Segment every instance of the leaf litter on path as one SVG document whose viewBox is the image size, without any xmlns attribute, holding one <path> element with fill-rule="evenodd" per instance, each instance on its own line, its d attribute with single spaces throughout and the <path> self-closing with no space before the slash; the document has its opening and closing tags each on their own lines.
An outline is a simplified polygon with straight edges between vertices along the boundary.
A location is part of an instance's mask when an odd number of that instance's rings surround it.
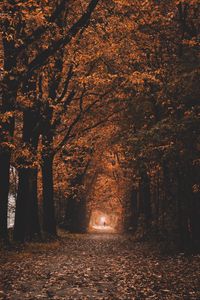
<svg viewBox="0 0 200 300">
<path fill-rule="evenodd" d="M 55 246 L 45 248 L 33 246 L 34 250 L 33 252 L 29 246 L 28 250 L 24 249 L 21 253 L 12 252 L 6 256 L 6 259 L 0 259 L 0 299 L 9 300 L 20 300 L 51 299 L 55 300 L 70 299 L 122 299 L 126 300 L 133 299 L 138 300 L 142 299 L 173 300 L 200 300 L 200 255 L 187 257 L 183 255 L 167 256 L 162 256 L 157 252 L 147 243 L 137 243 L 125 235 L 99 234 L 72 235 L 67 234 L 62 241 Z"/>
</svg>

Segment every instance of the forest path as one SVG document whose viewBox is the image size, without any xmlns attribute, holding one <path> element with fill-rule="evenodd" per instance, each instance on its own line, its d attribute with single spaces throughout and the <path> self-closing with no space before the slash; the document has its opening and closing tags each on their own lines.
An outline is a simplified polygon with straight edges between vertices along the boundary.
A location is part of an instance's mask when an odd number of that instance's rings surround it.
<svg viewBox="0 0 200 300">
<path fill-rule="evenodd" d="M 134 243 L 129 236 L 125 236 L 114 234 L 86 234 L 84 235 L 68 235 L 63 238 L 61 242 L 56 242 L 51 245 L 33 244 L 19 253 L 9 253 L 4 259 L 0 258 L 0 299 L 8 300 L 61 299 L 125 299 L 160 299 L 179 300 L 188 299 L 200 300 L 200 255 L 188 257 L 181 255 L 177 255 L 172 257 L 159 255 L 157 251 L 152 249 L 148 244 Z"/>
</svg>

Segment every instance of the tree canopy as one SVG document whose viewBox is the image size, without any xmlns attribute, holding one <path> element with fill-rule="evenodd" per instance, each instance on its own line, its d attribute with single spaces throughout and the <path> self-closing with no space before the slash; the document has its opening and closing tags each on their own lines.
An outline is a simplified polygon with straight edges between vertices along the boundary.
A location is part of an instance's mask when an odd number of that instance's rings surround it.
<svg viewBox="0 0 200 300">
<path fill-rule="evenodd" d="M 190 1 L 171 0 L 167 1 L 149 0 L 132 1 L 122 0 L 90 0 L 18 1 L 4 0 L 1 5 L 1 58 L 0 147 L 0 237 L 8 240 L 7 219 L 9 190 L 13 180 L 9 180 L 11 166 L 17 170 L 18 180 L 14 234 L 14 239 L 19 241 L 30 240 L 44 232 L 48 235 L 56 235 L 56 224 L 61 223 L 72 230 L 87 230 L 92 209 L 101 210 L 105 203 L 107 214 L 115 208 L 119 221 L 121 230 L 130 230 L 139 235 L 152 235 L 162 238 L 170 238 L 184 248 L 188 245 L 199 247 L 200 212 L 199 195 L 200 190 L 199 155 L 200 101 L 199 69 L 200 65 L 200 5 L 198 0 Z"/>
</svg>

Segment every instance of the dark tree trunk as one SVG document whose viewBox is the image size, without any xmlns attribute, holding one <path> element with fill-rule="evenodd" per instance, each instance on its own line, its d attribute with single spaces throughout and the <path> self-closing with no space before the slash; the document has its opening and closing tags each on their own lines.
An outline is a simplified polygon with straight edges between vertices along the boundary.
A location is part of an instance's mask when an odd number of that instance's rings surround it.
<svg viewBox="0 0 200 300">
<path fill-rule="evenodd" d="M 86 195 L 83 194 L 76 197 L 71 196 L 68 201 L 65 216 L 66 224 L 68 229 L 71 232 L 81 233 L 86 232 L 87 226 L 87 216 L 86 218 L 87 212 L 87 207 L 86 209 L 87 204 Z M 91 160 L 89 160 L 86 164 L 82 173 L 77 174 L 71 181 L 71 183 L 70 183 L 72 187 L 77 187 L 77 190 L 84 182 L 85 176 L 89 167 Z"/>
<path fill-rule="evenodd" d="M 141 194 L 143 207 L 143 211 L 145 220 L 145 231 L 149 231 L 149 230 L 151 226 L 152 214 L 151 199 L 150 182 L 149 178 L 146 172 L 144 170 L 141 174 Z"/>
<path fill-rule="evenodd" d="M 192 166 L 191 168 L 191 172 L 190 176 L 193 188 L 193 192 L 191 196 L 190 209 L 190 227 L 191 233 L 192 245 L 194 250 L 200 251 L 200 207 L 199 194 L 198 185 L 200 181 L 200 175 L 199 166 Z M 194 188 L 196 185 L 197 189 L 195 192 Z"/>
<path fill-rule="evenodd" d="M 187 248 L 189 248 L 191 240 L 190 239 L 189 225 L 190 209 L 190 204 L 192 191 L 190 191 L 190 183 L 191 179 L 187 175 L 187 173 L 190 173 L 189 169 L 190 169 L 189 165 L 187 166 L 183 166 L 179 161 L 179 166 L 177 170 L 177 203 L 178 213 L 179 235 L 179 245 L 181 250 L 183 250 Z"/>
<path fill-rule="evenodd" d="M 8 204 L 9 183 L 9 179 L 10 161 L 10 153 L 9 151 L 6 153 L 0 153 L 0 239 L 2 239 L 6 241 L 8 238 L 7 224 Z"/>
<path fill-rule="evenodd" d="M 38 209 L 37 186 L 37 179 L 38 169 L 29 169 L 24 168 L 19 170 L 19 180 L 17 197 L 16 206 L 15 225 L 14 230 L 14 240 L 22 242 L 25 240 L 32 240 L 36 236 L 40 236 L 40 229 L 38 213 Z"/>
<path fill-rule="evenodd" d="M 9 147 L 9 143 L 11 143 L 14 131 L 14 126 L 15 126 L 13 113 L 15 106 L 18 87 L 18 80 L 14 70 L 16 67 L 16 54 L 15 43 L 13 35 L 13 26 L 11 26 L 12 18 L 16 13 L 16 5 L 9 5 L 9 11 L 4 11 L 10 15 L 10 21 L 6 17 L 5 21 L 2 21 L 2 36 L 3 48 L 4 58 L 3 56 L 4 64 L 4 76 L 1 82 L 0 91 L 0 113 L 4 115 L 5 119 L 0 119 L 0 184 L 0 238 L 7 239 L 8 235 L 7 228 L 7 215 L 8 205 L 9 183 L 10 166 L 11 152 L 11 147 Z M 15 36 L 19 34 L 19 26 L 16 26 L 15 31 Z M 10 37 L 8 40 L 8 36 Z"/>
<path fill-rule="evenodd" d="M 193 197 L 191 205 L 191 217 L 190 221 L 191 231 L 191 236 L 194 250 L 195 249 L 200 250 L 200 204 L 199 197 L 198 193 L 193 196 Z"/>
<path fill-rule="evenodd" d="M 39 120 L 39 116 L 38 112 L 35 107 L 24 112 L 23 127 L 23 141 L 27 148 L 30 152 L 30 157 L 26 158 L 22 158 L 18 161 L 19 165 L 19 176 L 18 191 L 17 196 L 15 217 L 14 236 L 14 240 L 23 242 L 25 240 L 29 240 L 33 239 L 36 235 L 40 235 L 40 229 L 38 211 L 37 183 L 38 170 L 36 164 L 36 153 L 38 144 L 39 132 L 39 126 L 38 124 Z"/>
<path fill-rule="evenodd" d="M 70 198 L 68 201 L 68 203 L 66 211 L 66 216 L 65 214 L 67 228 L 70 232 L 75 233 L 84 233 L 86 230 L 86 203 L 82 198 L 80 201 L 77 199 Z"/>
<path fill-rule="evenodd" d="M 40 236 L 40 226 L 39 221 L 38 202 L 38 189 L 37 185 L 38 179 L 38 170 L 37 168 L 35 169 L 30 169 L 29 172 L 29 185 L 30 197 L 31 195 L 29 202 L 29 212 L 28 210 L 30 217 L 29 224 L 30 228 L 29 226 L 28 236 L 29 234 L 31 238 L 35 236 Z"/>
<path fill-rule="evenodd" d="M 42 180 L 43 202 L 43 229 L 46 234 L 50 236 L 54 236 L 57 234 L 56 227 L 55 205 L 54 202 L 54 189 L 53 168 L 54 152 L 53 148 L 53 144 L 54 132 L 52 128 L 52 120 L 53 112 L 51 107 L 48 101 L 43 104 L 43 109 L 44 113 L 43 117 L 42 134 L 42 141 L 43 145 L 42 158 Z"/>
<path fill-rule="evenodd" d="M 11 147 L 12 139 L 14 131 L 14 117 L 11 115 L 4 120 L 0 120 L 0 143 L 1 141 L 0 148 L 0 239 L 7 240 L 8 236 L 7 225 L 7 218 L 8 202 L 10 170 Z M 0 111 L 2 114 L 11 113 L 13 112 L 13 108 L 16 98 L 16 91 L 17 87 L 16 82 L 11 82 L 9 80 L 5 80 L 2 95 L 2 104 L 0 107 Z"/>
<path fill-rule="evenodd" d="M 14 234 L 14 240 L 23 242 L 25 238 L 25 234 L 27 223 L 26 225 L 27 216 L 28 200 L 29 194 L 28 181 L 27 170 L 25 169 L 20 169 L 18 173 L 19 178 L 16 205 L 15 217 Z"/>
<path fill-rule="evenodd" d="M 56 234 L 56 223 L 55 216 L 54 197 L 53 176 L 53 155 L 49 154 L 45 154 L 47 155 L 43 156 L 42 173 L 43 193 L 43 228 L 44 232 L 51 236 L 55 236 Z"/>
<path fill-rule="evenodd" d="M 127 229 L 132 231 L 135 232 L 137 228 L 138 224 L 138 213 L 139 215 L 138 206 L 138 191 L 135 189 L 133 189 L 131 193 L 130 204 L 130 208 L 129 206 L 130 212 L 130 216 L 128 224 L 129 224 Z"/>
<path fill-rule="evenodd" d="M 157 175 L 156 186 L 156 199 L 154 200 L 156 203 L 155 202 L 156 206 L 155 216 L 156 220 L 157 228 L 159 228 L 160 224 L 159 225 L 160 213 L 160 177 L 159 179 L 160 174 L 158 171 Z"/>
<path fill-rule="evenodd" d="M 77 227 L 76 210 L 76 199 L 73 199 L 73 197 L 70 197 L 67 201 L 66 214 L 65 212 L 66 225 L 66 229 L 73 233 L 77 231 Z"/>
</svg>

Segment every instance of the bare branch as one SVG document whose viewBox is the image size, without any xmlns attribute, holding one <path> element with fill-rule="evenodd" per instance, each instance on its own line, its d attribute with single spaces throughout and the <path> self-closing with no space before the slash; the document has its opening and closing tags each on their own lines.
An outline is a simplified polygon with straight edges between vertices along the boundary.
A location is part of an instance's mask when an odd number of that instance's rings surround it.
<svg viewBox="0 0 200 300">
<path fill-rule="evenodd" d="M 55 130 L 61 123 L 61 119 L 64 111 L 65 113 L 67 109 L 71 102 L 74 100 L 75 92 L 73 89 L 68 96 L 64 104 L 63 103 L 63 108 L 61 112 L 59 112 L 59 115 L 57 119 L 56 118 L 52 125 L 52 129 Z"/>
<path fill-rule="evenodd" d="M 76 126 L 86 113 L 88 113 L 94 105 L 98 102 L 99 102 L 99 98 L 98 100 L 96 100 L 92 103 L 86 107 L 86 109 L 81 111 L 81 109 L 79 113 L 76 117 L 75 117 L 73 121 L 68 128 L 68 129 L 63 139 L 57 147 L 56 146 L 55 152 L 59 151 L 65 144 L 69 138 L 70 135 L 75 126 Z"/>
<path fill-rule="evenodd" d="M 65 96 L 67 92 L 69 85 L 71 79 L 73 75 L 73 65 L 70 65 L 67 76 L 66 81 L 65 81 L 63 90 L 61 94 L 56 100 L 57 103 L 61 101 Z"/>
<path fill-rule="evenodd" d="M 63 139 L 55 149 L 54 151 L 55 153 L 57 152 L 64 146 L 68 139 L 72 131 L 76 124 L 80 121 L 82 117 L 82 113 L 80 112 L 73 121 L 68 128 L 67 132 L 64 138 Z"/>
<path fill-rule="evenodd" d="M 104 124 L 109 121 L 110 121 L 110 118 L 114 115 L 122 111 L 124 109 L 120 109 L 120 110 L 115 111 L 105 118 L 101 120 L 90 126 L 89 126 L 81 131 L 80 132 L 79 134 L 81 134 L 91 130 L 97 127 L 102 124 Z M 71 140 L 71 138 L 77 136 L 75 135 L 69 137 Z"/>
<path fill-rule="evenodd" d="M 83 101 L 86 89 L 84 84 L 84 88 L 81 95 L 79 103 L 80 111 L 81 112 L 83 112 Z"/>
</svg>

